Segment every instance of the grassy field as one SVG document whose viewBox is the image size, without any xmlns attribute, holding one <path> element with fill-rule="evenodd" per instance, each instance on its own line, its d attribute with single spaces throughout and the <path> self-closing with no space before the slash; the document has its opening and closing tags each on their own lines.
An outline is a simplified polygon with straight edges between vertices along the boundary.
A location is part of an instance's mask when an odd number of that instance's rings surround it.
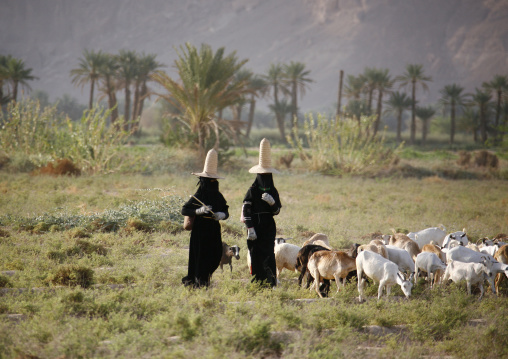
<svg viewBox="0 0 508 359">
<path fill-rule="evenodd" d="M 283 272 L 280 286 L 274 290 L 261 289 L 249 283 L 245 235 L 239 219 L 243 195 L 254 179 L 246 170 L 258 161 L 253 155 L 240 161 L 244 169 L 227 167 L 226 179 L 220 181 L 220 187 L 230 207 L 230 218 L 223 224 L 223 241 L 241 246 L 241 260 L 233 262 L 233 272 L 217 270 L 209 289 L 193 290 L 182 287 L 180 280 L 186 273 L 189 233 L 181 230 L 180 207 L 186 197 L 195 191 L 197 180 L 186 167 L 168 166 L 166 170 L 147 175 L 119 174 L 75 177 L 54 177 L 0 172 L 0 313 L 0 358 L 186 358 L 199 356 L 209 358 L 283 357 L 290 358 L 386 357 L 409 358 L 420 357 L 499 358 L 508 356 L 508 306 L 506 285 L 498 298 L 488 291 L 482 302 L 465 294 L 465 285 L 450 285 L 430 291 L 421 279 L 409 300 L 402 299 L 400 288 L 394 288 L 391 297 L 376 301 L 376 286 L 368 288 L 369 301 L 358 304 L 356 283 L 347 284 L 345 291 L 336 294 L 334 286 L 329 299 L 318 299 L 316 293 L 297 287 L 297 273 Z M 508 185 L 502 176 L 462 175 L 453 180 L 440 175 L 439 169 L 453 167 L 454 157 L 438 153 L 429 157 L 407 154 L 400 168 L 424 168 L 432 173 L 422 176 L 337 177 L 308 173 L 295 162 L 294 168 L 274 177 L 284 207 L 276 218 L 279 236 L 289 238 L 288 242 L 300 245 L 315 231 L 327 234 L 334 249 L 345 248 L 354 242 L 363 243 L 371 232 L 412 231 L 443 224 L 449 232 L 465 229 L 473 241 L 508 231 Z M 500 172 L 507 170 L 503 162 Z"/>
</svg>

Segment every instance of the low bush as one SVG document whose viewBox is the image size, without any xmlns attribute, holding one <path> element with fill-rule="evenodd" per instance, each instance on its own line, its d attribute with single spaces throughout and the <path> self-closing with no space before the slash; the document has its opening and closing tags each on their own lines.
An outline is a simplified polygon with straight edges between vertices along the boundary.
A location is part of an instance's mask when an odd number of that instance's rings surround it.
<svg viewBox="0 0 508 359">
<path fill-rule="evenodd" d="M 93 284 L 94 278 L 94 271 L 90 268 L 85 266 L 75 265 L 63 265 L 56 268 L 52 274 L 48 275 L 47 282 L 54 285 L 71 286 L 80 286 L 84 288 L 88 288 Z"/>
</svg>

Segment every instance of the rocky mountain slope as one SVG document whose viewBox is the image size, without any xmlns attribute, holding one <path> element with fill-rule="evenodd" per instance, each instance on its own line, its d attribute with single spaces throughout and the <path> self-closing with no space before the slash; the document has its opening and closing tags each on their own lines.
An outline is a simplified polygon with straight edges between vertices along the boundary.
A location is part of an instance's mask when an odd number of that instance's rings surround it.
<svg viewBox="0 0 508 359">
<path fill-rule="evenodd" d="M 246 67 L 257 73 L 265 73 L 271 63 L 297 61 L 305 63 L 314 81 L 301 102 L 302 110 L 320 110 L 332 108 L 336 102 L 340 69 L 347 74 L 359 74 L 367 67 L 389 68 L 392 76 L 402 74 L 409 63 L 420 63 L 424 65 L 425 73 L 433 78 L 429 93 L 421 97 L 422 102 L 435 101 L 439 96 L 439 91 L 445 84 L 458 83 L 470 91 L 497 74 L 508 74 L 508 1 L 500 0 L 209 0 L 82 0 L 78 1 L 66 0 L 0 0 L 0 53 L 22 58 L 40 80 L 31 83 L 32 88 L 47 91 L 53 99 L 67 93 L 86 103 L 87 89 L 82 91 L 71 84 L 69 71 L 76 67 L 84 49 L 101 50 L 114 53 L 121 49 L 157 54 L 157 60 L 167 65 L 167 71 L 173 73 L 173 64 L 178 47 L 188 41 L 197 46 L 205 42 L 215 49 L 224 46 L 227 53 L 235 51 L 240 59 L 249 59 Z"/>
</svg>

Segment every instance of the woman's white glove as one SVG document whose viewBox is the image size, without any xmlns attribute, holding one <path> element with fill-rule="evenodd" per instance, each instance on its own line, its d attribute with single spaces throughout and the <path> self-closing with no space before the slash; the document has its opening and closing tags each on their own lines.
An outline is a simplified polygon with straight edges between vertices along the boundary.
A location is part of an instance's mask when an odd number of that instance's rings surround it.
<svg viewBox="0 0 508 359">
<path fill-rule="evenodd" d="M 210 212 L 211 210 L 211 206 L 206 206 L 204 205 L 202 206 L 196 210 L 196 215 L 202 215 Z"/>
<path fill-rule="evenodd" d="M 212 217 L 217 221 L 225 219 L 226 216 L 225 213 L 221 212 L 215 212 Z"/>
<path fill-rule="evenodd" d="M 275 200 L 274 199 L 271 195 L 267 193 L 263 193 L 261 199 L 268 203 L 271 207 L 272 206 L 275 204 Z"/>
<path fill-rule="evenodd" d="M 257 236 L 254 228 L 252 227 L 253 228 L 248 228 L 248 238 L 246 239 L 250 240 L 254 240 L 257 239 Z"/>
</svg>

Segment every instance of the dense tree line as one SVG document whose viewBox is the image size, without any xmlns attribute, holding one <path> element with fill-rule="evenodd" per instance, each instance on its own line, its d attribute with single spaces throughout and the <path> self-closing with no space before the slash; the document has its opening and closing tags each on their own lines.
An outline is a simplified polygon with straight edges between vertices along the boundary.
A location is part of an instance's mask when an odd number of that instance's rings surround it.
<svg viewBox="0 0 508 359">
<path fill-rule="evenodd" d="M 383 104 L 387 106 L 385 113 L 395 114 L 397 123 L 396 130 L 397 141 L 401 141 L 403 114 L 409 111 L 411 115 L 410 126 L 410 143 L 414 145 L 416 138 L 416 119 L 420 119 L 422 132 L 421 143 L 425 144 L 431 120 L 439 110 L 449 114 L 450 122 L 449 130 L 450 144 L 454 144 L 458 126 L 473 134 L 474 142 L 486 143 L 490 138 L 494 144 L 501 142 L 508 123 L 508 75 L 497 75 L 489 82 L 485 82 L 472 93 L 466 94 L 463 87 L 455 83 L 444 86 L 440 91 L 440 100 L 436 105 L 423 107 L 418 105 L 417 95 L 419 90 L 428 91 L 428 82 L 432 81 L 432 77 L 425 75 L 422 64 L 409 64 L 403 74 L 394 78 L 390 77 L 388 69 L 366 68 L 363 73 L 356 76 L 350 75 L 346 76 L 345 95 L 349 100 L 345 108 L 346 113 L 360 122 L 362 116 L 368 116 L 375 115 L 373 134 L 377 133 L 381 119 Z M 373 103 L 376 94 L 378 95 L 376 113 L 373 109 Z M 408 93 L 397 91 L 402 88 L 408 90 Z M 384 94 L 390 95 L 387 100 L 383 101 Z"/>
<path fill-rule="evenodd" d="M 77 67 L 70 71 L 72 83 L 79 87 L 89 86 L 89 109 L 93 107 L 95 102 L 106 100 L 111 112 L 111 123 L 115 123 L 119 116 L 117 95 L 123 93 L 123 114 L 129 130 L 137 130 L 146 99 L 153 93 L 170 104 L 171 118 L 176 119 L 189 138 L 195 138 L 196 146 L 204 151 L 205 146 L 219 147 L 221 133 L 237 142 L 243 137 L 249 137 L 254 120 L 256 101 L 263 98 L 267 99 L 282 141 L 286 143 L 286 130 L 299 127 L 299 101 L 313 81 L 304 63 L 293 61 L 286 63 L 272 63 L 264 74 L 256 74 L 245 67 L 247 59 L 241 60 L 237 58 L 236 53 L 226 54 L 224 47 L 214 51 L 205 43 L 199 49 L 190 44 L 179 47 L 178 56 L 174 63 L 178 78 L 173 78 L 161 69 L 166 66 L 156 61 L 156 55 L 123 50 L 116 54 L 84 50 Z M 420 91 L 428 91 L 428 84 L 433 79 L 425 73 L 422 64 L 409 64 L 402 75 L 392 76 L 387 69 L 368 67 L 359 75 L 346 75 L 344 92 L 347 102 L 343 109 L 337 108 L 337 119 L 345 115 L 358 121 L 360 132 L 370 136 L 376 136 L 382 123 L 382 117 L 390 114 L 396 118 L 396 139 L 400 142 L 402 137 L 404 114 L 409 113 L 410 144 L 415 144 L 418 118 L 421 130 L 421 143 L 425 144 L 432 119 L 439 113 L 443 113 L 450 121 L 449 128 L 450 144 L 454 144 L 457 130 L 470 132 L 476 142 L 486 144 L 488 140 L 495 144 L 501 142 L 508 123 L 508 75 L 498 75 L 468 94 L 460 84 L 449 84 L 440 90 L 440 102 L 431 106 L 418 106 Z M 28 81 L 36 79 L 22 61 L 9 55 L 0 55 L 0 99 L 3 104 L 17 99 L 20 86 L 29 90 Z M 155 81 L 164 90 L 156 93 L 148 88 L 149 81 Z M 373 118 L 372 124 L 362 128 L 362 119 L 368 116 Z M 227 121 L 223 115 L 225 109 L 232 115 Z M 341 102 L 342 80 L 339 91 L 339 105 Z"/>
<path fill-rule="evenodd" d="M 145 99 L 150 95 L 147 84 L 152 74 L 164 65 L 156 61 L 156 54 L 139 54 L 134 51 L 122 50 L 117 54 L 105 53 L 101 51 L 90 51 L 85 49 L 82 56 L 79 60 L 79 66 L 71 71 L 72 83 L 78 86 L 90 85 L 89 102 L 89 110 L 94 106 L 95 93 L 96 87 L 100 95 L 99 99 L 106 99 L 111 112 L 111 121 L 114 125 L 118 118 L 118 107 L 117 92 L 124 91 L 124 111 L 125 125 L 128 129 L 136 131 L 139 127 L 139 122 L 143 109 Z"/>
</svg>

